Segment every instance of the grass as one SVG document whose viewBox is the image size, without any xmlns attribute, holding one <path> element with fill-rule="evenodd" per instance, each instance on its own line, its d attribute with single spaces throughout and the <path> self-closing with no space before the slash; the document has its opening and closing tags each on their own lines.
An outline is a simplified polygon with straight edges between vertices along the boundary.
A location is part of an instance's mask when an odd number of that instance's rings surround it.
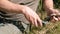
<svg viewBox="0 0 60 34">
<path fill-rule="evenodd" d="M 45 25 L 44 27 L 40 27 L 36 28 L 37 27 L 32 26 L 32 32 L 31 30 L 30 34 L 60 34 L 60 22 L 52 23 L 51 21 L 50 23 Z M 41 12 L 37 12 L 39 16 L 40 16 L 42 20 L 46 17 L 46 12 L 42 10 L 42 0 L 38 3 L 40 3 L 38 7 L 38 11 L 42 11 Z M 60 0 L 54 0 L 54 7 L 60 9 Z M 40 13 L 41 13 L 41 14 L 40 15 Z"/>
<path fill-rule="evenodd" d="M 49 24 L 44 25 L 46 26 L 35 28 L 37 27 L 32 26 L 32 32 L 31 30 L 30 34 L 60 34 L 60 22 L 56 22 L 56 23 L 49 22 Z"/>
</svg>

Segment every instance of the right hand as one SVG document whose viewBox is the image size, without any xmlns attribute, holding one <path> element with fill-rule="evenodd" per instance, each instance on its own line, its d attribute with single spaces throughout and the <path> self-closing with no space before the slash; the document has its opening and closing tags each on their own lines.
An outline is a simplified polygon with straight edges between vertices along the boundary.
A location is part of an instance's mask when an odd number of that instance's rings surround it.
<svg viewBox="0 0 60 34">
<path fill-rule="evenodd" d="M 39 16 L 34 12 L 36 11 L 34 11 L 30 8 L 26 6 L 25 6 L 23 10 L 23 13 L 27 19 L 28 20 L 34 25 L 37 27 L 40 26 L 42 26 L 42 21 Z"/>
</svg>

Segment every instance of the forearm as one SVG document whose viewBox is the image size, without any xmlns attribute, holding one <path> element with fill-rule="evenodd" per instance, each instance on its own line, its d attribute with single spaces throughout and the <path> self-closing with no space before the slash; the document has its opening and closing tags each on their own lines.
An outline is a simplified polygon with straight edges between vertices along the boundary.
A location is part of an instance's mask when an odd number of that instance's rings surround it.
<svg viewBox="0 0 60 34">
<path fill-rule="evenodd" d="M 44 0 L 44 4 L 42 5 L 44 5 L 44 9 L 48 12 L 51 12 L 51 9 L 53 9 L 53 0 Z"/>
<path fill-rule="evenodd" d="M 1 10 L 12 13 L 22 13 L 23 11 L 22 12 L 23 8 L 23 5 L 15 4 L 11 2 L 10 2 L 7 0 L 4 0 L 0 1 L 0 10 Z"/>
</svg>

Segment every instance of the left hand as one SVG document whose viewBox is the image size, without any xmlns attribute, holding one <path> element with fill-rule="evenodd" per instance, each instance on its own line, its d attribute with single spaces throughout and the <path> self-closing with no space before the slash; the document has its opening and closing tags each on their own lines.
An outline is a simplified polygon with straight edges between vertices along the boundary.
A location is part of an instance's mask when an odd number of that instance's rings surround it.
<svg viewBox="0 0 60 34">
<path fill-rule="evenodd" d="M 56 9 L 51 9 L 50 13 L 48 13 L 48 16 L 52 16 L 51 19 L 51 21 L 56 22 L 56 21 L 60 21 L 60 12 Z"/>
</svg>

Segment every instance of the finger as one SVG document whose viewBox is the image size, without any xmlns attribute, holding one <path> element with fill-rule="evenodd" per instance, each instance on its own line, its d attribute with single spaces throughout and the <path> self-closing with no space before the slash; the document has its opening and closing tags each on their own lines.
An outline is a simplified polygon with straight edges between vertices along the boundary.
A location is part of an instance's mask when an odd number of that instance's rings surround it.
<svg viewBox="0 0 60 34">
<path fill-rule="evenodd" d="M 38 19 L 37 18 L 38 25 L 42 27 L 42 20 Z"/>
<path fill-rule="evenodd" d="M 34 25 L 34 19 L 31 17 L 29 17 L 28 21 L 33 25 Z"/>
<path fill-rule="evenodd" d="M 34 25 L 34 21 L 33 20 L 31 21 L 32 25 Z"/>
<path fill-rule="evenodd" d="M 55 23 L 55 20 L 53 19 L 52 18 L 51 22 Z"/>
<path fill-rule="evenodd" d="M 36 19 L 34 23 L 37 28 L 38 26 L 37 21 Z"/>
<path fill-rule="evenodd" d="M 55 22 L 54 23 L 59 20 L 58 19 L 58 17 L 57 19 L 54 15 L 51 20 L 51 22 Z"/>
<path fill-rule="evenodd" d="M 57 19 L 54 15 L 53 18 L 55 21 L 58 21 L 58 17 Z"/>
<path fill-rule="evenodd" d="M 60 13 L 58 13 L 58 19 L 60 22 Z"/>
<path fill-rule="evenodd" d="M 59 22 L 60 21 L 60 17 L 58 17 Z"/>
</svg>

